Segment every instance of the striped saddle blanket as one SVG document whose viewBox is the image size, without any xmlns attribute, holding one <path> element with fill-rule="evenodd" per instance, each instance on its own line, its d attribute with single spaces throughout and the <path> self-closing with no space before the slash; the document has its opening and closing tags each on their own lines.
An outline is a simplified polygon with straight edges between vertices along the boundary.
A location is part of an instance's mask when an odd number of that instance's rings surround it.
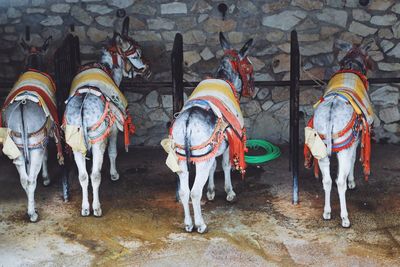
<svg viewBox="0 0 400 267">
<path fill-rule="evenodd" d="M 217 79 L 208 79 L 199 83 L 198 85 L 188 99 L 184 106 L 182 110 L 183 111 L 193 106 L 201 106 L 207 105 L 212 108 L 215 114 L 220 118 L 224 118 L 234 130 L 237 134 L 241 136 L 242 130 L 244 126 L 244 122 L 243 115 L 241 111 L 239 103 L 235 94 L 229 83 L 223 80 Z"/>
<path fill-rule="evenodd" d="M 128 101 L 108 73 L 103 70 L 99 68 L 89 68 L 78 73 L 73 80 L 70 90 L 70 97 L 74 96 L 77 91 L 91 87 L 100 89 L 103 95 L 111 101 L 119 108 L 121 112 L 125 112 L 128 106 Z"/>
<path fill-rule="evenodd" d="M 355 73 L 351 72 L 338 72 L 332 77 L 327 86 L 326 90 L 322 99 L 327 99 L 331 97 L 338 96 L 345 98 L 352 106 L 358 115 L 363 115 L 370 126 L 373 122 L 374 113 L 372 104 L 367 93 L 368 89 L 368 84 L 361 79 L 360 76 Z M 313 106 L 315 108 L 320 104 L 322 100 L 320 100 Z"/>
<path fill-rule="evenodd" d="M 244 153 L 247 151 L 246 146 L 246 136 L 244 126 L 244 121 L 235 89 L 230 84 L 223 80 L 217 79 L 207 79 L 199 83 L 183 107 L 182 111 L 194 106 L 212 109 L 214 113 L 220 120 L 225 122 L 222 130 L 225 132 L 229 145 L 231 165 L 242 174 L 242 177 L 244 177 L 246 165 L 244 159 Z M 215 155 L 221 142 L 218 142 L 210 153 L 196 159 L 196 161 L 203 161 L 208 159 L 211 155 Z M 185 159 L 181 155 L 180 160 Z M 219 137 L 223 137 L 223 131 L 222 135 Z"/>
<path fill-rule="evenodd" d="M 34 101 L 39 101 L 45 112 L 51 119 L 54 122 L 58 125 L 59 120 L 58 120 L 56 99 L 55 95 L 56 89 L 54 82 L 48 74 L 34 70 L 29 70 L 21 75 L 15 84 L 7 97 L 5 101 L 4 107 L 5 107 L 14 101 L 26 98 L 30 99 Z"/>
</svg>

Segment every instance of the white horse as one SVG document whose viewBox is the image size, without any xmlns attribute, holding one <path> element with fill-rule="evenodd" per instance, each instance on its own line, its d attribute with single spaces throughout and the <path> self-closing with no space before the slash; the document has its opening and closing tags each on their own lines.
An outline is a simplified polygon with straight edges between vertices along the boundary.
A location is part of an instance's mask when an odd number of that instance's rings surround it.
<svg viewBox="0 0 400 267">
<path fill-rule="evenodd" d="M 193 229 L 193 224 L 189 208 L 189 197 L 191 197 L 193 208 L 195 225 L 198 233 L 203 233 L 208 229 L 202 217 L 200 202 L 203 188 L 208 179 L 208 185 L 207 198 L 212 201 L 215 195 L 214 174 L 216 167 L 216 157 L 223 155 L 222 164 L 225 177 L 225 190 L 227 194 L 226 201 L 233 201 L 236 196 L 231 183 L 231 163 L 228 139 L 226 136 L 226 128 L 222 134 L 223 139 L 218 148 L 217 140 L 209 140 L 214 138 L 213 134 L 219 126 L 219 119 L 210 107 L 211 106 L 201 107 L 194 105 L 181 112 L 172 125 L 172 144 L 182 144 L 181 149 L 184 153 L 183 159 L 179 161 L 179 166 L 182 172 L 178 172 L 180 184 L 179 189 L 179 196 L 184 209 L 184 218 L 185 230 L 190 233 Z M 249 82 L 247 77 L 242 77 L 240 73 L 242 65 L 239 62 L 247 62 L 247 52 L 252 43 L 252 39 L 247 42 L 239 52 L 232 50 L 230 44 L 220 32 L 220 42 L 225 54 L 222 58 L 220 65 L 216 73 L 216 77 L 222 84 L 228 82 L 232 88 L 239 95 L 243 89 L 244 81 Z M 208 160 L 195 162 L 196 170 L 196 175 L 192 190 L 189 189 L 189 164 L 194 158 L 206 155 L 211 155 Z"/>
<path fill-rule="evenodd" d="M 43 72 L 45 67 L 43 58 L 48 48 L 51 37 L 49 37 L 41 47 L 30 46 L 22 39 L 21 46 L 28 55 L 26 61 L 26 70 L 15 85 L 9 96 L 7 97 L 5 105 L 2 110 L 3 126 L 11 130 L 9 134 L 21 152 L 19 156 L 13 160 L 20 176 L 20 182 L 26 193 L 28 198 L 28 215 L 31 222 L 36 222 L 38 219 L 38 214 L 35 209 L 35 201 L 34 197 L 37 181 L 37 176 L 42 168 L 43 184 L 46 186 L 50 184 L 50 180 L 47 167 L 47 144 L 49 137 L 53 135 L 55 128 L 53 121 L 48 117 L 57 115 L 54 101 L 53 114 L 47 114 L 39 100 L 43 97 L 36 90 L 43 92 L 48 90 L 50 98 L 55 98 L 55 93 L 52 80 Z"/>
<path fill-rule="evenodd" d="M 93 193 L 93 200 L 92 207 L 94 216 L 101 216 L 102 212 L 99 197 L 99 188 L 101 180 L 101 171 L 104 153 L 109 141 L 108 152 L 110 163 L 110 169 L 111 179 L 115 181 L 119 179 L 119 175 L 116 168 L 117 146 L 117 137 L 118 131 L 117 122 L 113 123 L 112 118 L 115 120 L 116 115 L 111 106 L 115 104 L 114 99 L 106 99 L 105 89 L 100 82 L 95 88 L 91 85 L 83 86 L 78 90 L 86 90 L 86 93 L 82 93 L 76 94 L 70 97 L 67 103 L 64 120 L 67 124 L 79 126 L 83 130 L 86 149 L 91 150 L 93 159 L 91 178 Z M 129 20 L 125 20 L 123 26 L 122 35 L 115 33 L 111 43 L 111 47 L 103 50 L 100 63 L 95 63 L 97 67 L 109 71 L 115 85 L 119 87 L 123 77 L 127 77 L 131 78 L 139 75 L 148 78 L 151 74 L 149 66 L 142 61 L 140 48 L 133 40 L 128 37 L 128 28 Z M 90 207 L 88 197 L 88 174 L 86 168 L 86 155 L 80 151 L 73 151 L 76 164 L 78 168 L 79 175 L 79 179 L 82 189 L 82 205 L 81 216 L 90 216 Z M 97 134 L 106 128 L 103 139 L 94 142 L 93 140 Z"/>
<path fill-rule="evenodd" d="M 322 173 L 323 179 L 323 186 L 325 193 L 325 203 L 323 217 L 326 220 L 331 220 L 331 214 L 330 195 L 332 184 L 330 173 L 330 156 L 332 151 L 337 152 L 338 164 L 338 175 L 336 180 L 340 202 L 342 227 L 350 227 L 350 222 L 346 205 L 346 195 L 347 186 L 351 189 L 355 189 L 354 168 L 357 148 L 360 142 L 362 129 L 361 125 L 363 115 L 356 114 L 355 110 L 348 100 L 339 95 L 329 94 L 317 107 L 314 114 L 314 128 L 324 139 L 327 149 L 327 156 L 318 160 L 318 164 Z M 357 45 L 343 44 L 344 48 L 349 50 L 345 56 L 340 62 L 340 71 L 351 73 L 359 73 L 358 76 L 366 79 L 365 75 L 371 64 L 368 58 L 367 53 L 370 43 L 363 45 Z M 310 162 L 306 162 L 306 165 L 311 166 Z"/>
</svg>

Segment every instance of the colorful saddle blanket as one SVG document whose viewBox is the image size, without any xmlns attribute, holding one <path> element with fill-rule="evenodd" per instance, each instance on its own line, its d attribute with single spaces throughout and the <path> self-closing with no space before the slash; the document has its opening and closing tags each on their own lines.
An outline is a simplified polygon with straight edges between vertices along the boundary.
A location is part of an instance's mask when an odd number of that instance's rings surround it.
<svg viewBox="0 0 400 267">
<path fill-rule="evenodd" d="M 24 97 L 30 98 L 28 97 L 32 96 L 39 100 L 46 114 L 50 116 L 51 120 L 58 124 L 59 120 L 58 120 L 56 99 L 55 95 L 56 89 L 54 82 L 48 74 L 44 73 L 34 70 L 29 70 L 21 75 L 13 87 L 6 99 L 4 105 L 5 107 L 11 103 L 16 99 Z"/>
<path fill-rule="evenodd" d="M 188 99 L 184 106 L 182 110 L 183 111 L 193 106 L 201 106 L 201 103 L 207 103 L 213 110 L 216 115 L 220 118 L 224 118 L 230 125 L 238 135 L 242 136 L 242 130 L 244 126 L 244 121 L 242 113 L 240 107 L 239 103 L 230 84 L 223 80 L 215 79 L 208 79 L 199 83 Z"/>
<path fill-rule="evenodd" d="M 351 72 L 337 72 L 331 79 L 328 84 L 324 94 L 323 99 L 327 99 L 334 96 L 338 95 L 346 99 L 351 104 L 355 111 L 359 115 L 363 115 L 370 126 L 373 122 L 373 117 L 374 113 L 373 108 L 371 102 L 367 93 L 368 89 L 368 84 L 361 79 L 360 76 L 355 73 Z M 314 105 L 315 109 L 321 102 L 321 100 Z"/>
<path fill-rule="evenodd" d="M 72 82 L 68 100 L 65 102 L 68 102 L 71 98 L 77 94 L 90 93 L 101 96 L 105 103 L 104 113 L 96 125 L 91 128 L 91 132 L 88 137 L 91 144 L 96 143 L 103 140 L 109 136 L 111 128 L 115 122 L 118 129 L 124 132 L 124 137 L 125 147 L 127 151 L 130 143 L 129 135 L 133 135 L 135 129 L 128 111 L 128 101 L 119 89 L 110 75 L 103 69 L 96 65 L 92 65 L 84 69 L 76 75 Z M 86 146 L 83 141 L 83 137 L 79 131 L 79 126 L 69 125 L 68 124 L 64 116 L 64 126 L 66 130 L 67 139 L 67 143 L 71 146 L 74 151 L 80 151 L 86 154 Z"/>
<path fill-rule="evenodd" d="M 56 87 L 54 82 L 48 74 L 35 70 L 31 69 L 21 75 L 13 87 L 6 99 L 3 107 L 3 111 L 11 103 L 17 100 L 29 99 L 35 102 L 39 102 L 47 116 L 52 121 L 54 126 L 53 130 L 58 152 L 57 155 L 59 163 L 63 165 L 63 156 L 61 144 L 60 126 L 57 110 L 57 105 L 55 93 L 56 93 Z M 43 130 L 44 130 L 50 126 L 46 125 L 40 131 L 44 141 L 48 137 Z M 33 134 L 36 135 L 36 139 L 39 139 L 39 132 Z M 2 120 L 0 117 L 0 126 L 2 126 Z M 28 146 L 31 148 L 35 148 L 35 146 Z"/>
<path fill-rule="evenodd" d="M 73 80 L 70 91 L 70 97 L 74 95 L 79 89 L 87 87 L 94 87 L 100 89 L 102 94 L 103 94 L 115 104 L 119 108 L 121 112 L 125 112 L 128 106 L 128 101 L 108 73 L 103 70 L 99 68 L 89 68 L 78 73 Z"/>
<path fill-rule="evenodd" d="M 241 172 L 243 178 L 244 177 L 246 165 L 244 159 L 244 154 L 246 150 L 246 137 L 243 117 L 235 90 L 230 84 L 223 80 L 215 79 L 208 79 L 199 83 L 185 104 L 181 112 L 191 107 L 196 106 L 206 108 L 210 107 L 219 119 L 219 123 L 214 131 L 214 136 L 209 141 L 217 144 L 213 148 L 208 154 L 197 158 L 191 158 L 192 161 L 204 161 L 210 158 L 210 156 L 215 155 L 224 137 L 224 131 L 228 139 L 230 154 L 231 165 L 237 170 Z M 181 154 L 177 156 L 181 160 L 186 159 Z M 184 146 L 180 146 L 181 150 Z"/>
</svg>

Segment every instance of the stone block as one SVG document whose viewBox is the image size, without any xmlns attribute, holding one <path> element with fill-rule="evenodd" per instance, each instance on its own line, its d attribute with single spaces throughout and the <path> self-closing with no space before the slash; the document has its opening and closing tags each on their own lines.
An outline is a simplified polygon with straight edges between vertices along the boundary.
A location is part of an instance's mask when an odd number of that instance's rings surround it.
<svg viewBox="0 0 400 267">
<path fill-rule="evenodd" d="M 159 107 L 160 105 L 158 98 L 159 95 L 157 91 L 153 90 L 146 96 L 145 103 L 148 108 L 152 108 Z"/>
<path fill-rule="evenodd" d="M 347 21 L 348 16 L 346 11 L 342 10 L 339 10 L 331 8 L 324 8 L 321 13 L 317 14 L 317 18 L 321 21 L 337 25 L 344 28 L 346 27 Z"/>
<path fill-rule="evenodd" d="M 185 3 L 179 2 L 173 2 L 171 3 L 161 4 L 161 13 L 162 15 L 167 14 L 187 14 L 187 6 Z"/>
<path fill-rule="evenodd" d="M 114 10 L 110 8 L 105 5 L 95 4 L 89 4 L 86 6 L 86 10 L 88 11 L 102 15 L 108 14 L 109 13 L 113 11 Z M 131 17 L 130 19 L 132 19 Z"/>
<path fill-rule="evenodd" d="M 157 17 L 159 18 L 151 19 L 147 19 L 147 24 L 149 29 L 152 30 L 172 30 L 175 26 L 175 25 L 174 21 L 168 19 Z"/>
<path fill-rule="evenodd" d="M 287 31 L 291 29 L 295 26 L 303 19 L 307 16 L 307 13 L 303 11 L 298 10 L 296 11 L 291 11 L 287 10 L 275 15 L 265 16 L 264 16 L 262 21 L 262 25 L 273 28 L 281 29 L 282 30 Z M 286 18 L 284 19 L 281 18 Z"/>
<path fill-rule="evenodd" d="M 374 105 L 388 106 L 389 105 L 395 105 L 397 106 L 399 102 L 399 96 L 400 98 L 399 92 L 399 88 L 388 85 L 384 85 L 386 86 L 381 87 L 370 94 L 371 100 L 372 101 Z"/>
<path fill-rule="evenodd" d="M 385 108 L 380 110 L 379 113 L 379 117 L 384 123 L 389 124 L 400 120 L 400 116 L 399 107 L 395 106 L 393 106 L 391 107 Z"/>
<path fill-rule="evenodd" d="M 349 31 L 357 34 L 361 36 L 365 37 L 369 35 L 372 35 L 376 33 L 378 29 L 376 28 L 369 27 L 365 25 L 358 22 L 353 21 L 350 25 L 349 27 Z"/>
</svg>

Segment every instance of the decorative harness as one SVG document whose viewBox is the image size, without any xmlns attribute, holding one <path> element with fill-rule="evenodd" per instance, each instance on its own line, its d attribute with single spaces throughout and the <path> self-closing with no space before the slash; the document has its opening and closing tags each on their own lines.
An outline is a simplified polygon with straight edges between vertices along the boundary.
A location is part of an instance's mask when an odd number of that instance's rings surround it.
<svg viewBox="0 0 400 267">
<path fill-rule="evenodd" d="M 2 114 L 7 108 L 18 96 L 22 95 L 38 99 L 38 103 L 44 110 L 46 114 L 50 113 L 42 127 L 36 131 L 27 135 L 29 144 L 28 149 L 35 149 L 44 148 L 48 142 L 49 130 L 53 131 L 56 145 L 57 147 L 57 158 L 60 165 L 62 165 L 64 160 L 61 142 L 60 127 L 55 98 L 56 85 L 49 74 L 33 69 L 28 69 L 28 71 L 22 74 L 7 97 L 5 101 L 4 105 L 0 114 L 0 127 L 3 125 Z M 23 143 L 21 133 L 12 131 L 10 133 L 19 148 L 23 149 Z M 49 117 L 53 123 L 53 126 L 50 130 Z M 33 139 L 33 143 L 29 142 L 29 139 Z"/>
<path fill-rule="evenodd" d="M 337 90 L 328 91 L 316 104 L 314 108 L 325 100 L 326 98 L 334 96 L 341 97 L 354 107 L 354 111 L 352 117 L 346 126 L 341 131 L 332 134 L 332 140 L 338 139 L 347 135 L 347 138 L 337 143 L 333 142 L 332 147 L 332 152 L 337 152 L 349 148 L 357 140 L 359 140 L 361 132 L 361 155 L 360 160 L 363 164 L 365 179 L 367 181 L 370 174 L 370 158 L 371 150 L 370 139 L 371 125 L 373 120 L 372 108 L 367 105 L 370 105 L 369 100 L 364 102 L 359 95 L 346 88 L 340 88 Z M 331 79 L 331 81 L 339 75 L 345 75 L 347 74 L 356 75 L 356 79 L 360 79 L 362 87 L 361 90 L 368 91 L 368 82 L 366 76 L 360 72 L 351 70 L 342 69 L 334 74 Z M 304 146 L 305 166 L 307 168 L 311 168 L 313 161 L 313 156 L 309 147 L 306 145 Z M 318 175 L 318 161 L 314 159 L 314 171 L 317 177 Z M 313 118 L 312 116 L 307 125 L 309 127 L 313 128 Z M 322 140 L 326 140 L 326 136 L 322 134 L 319 134 Z"/>
<path fill-rule="evenodd" d="M 130 136 L 133 135 L 135 131 L 135 127 L 132 121 L 132 118 L 127 108 L 127 101 L 114 82 L 112 75 L 112 69 L 119 67 L 118 60 L 118 54 L 126 61 L 128 56 L 136 52 L 137 46 L 132 43 L 132 47 L 123 53 L 117 46 L 110 46 L 107 50 L 112 56 L 113 65 L 110 69 L 107 65 L 99 63 L 90 63 L 85 65 L 80 68 L 78 73 L 75 77 L 76 80 L 78 76 L 82 72 L 98 69 L 107 75 L 106 79 L 102 79 L 113 87 L 116 93 L 113 95 L 109 96 L 97 86 L 90 85 L 90 81 L 77 88 L 71 88 L 73 92 L 67 101 L 68 102 L 74 95 L 81 95 L 81 90 L 88 91 L 100 96 L 100 98 L 105 104 L 104 112 L 98 121 L 94 125 L 90 127 L 89 138 L 89 142 L 92 144 L 102 141 L 110 135 L 112 126 L 117 122 L 122 125 L 123 128 L 117 127 L 124 132 L 124 137 L 125 149 L 127 150 L 130 143 Z M 68 124 L 64 115 L 63 123 L 64 127 Z"/>
<path fill-rule="evenodd" d="M 193 156 L 185 155 L 185 146 L 181 144 L 174 144 L 175 149 L 179 160 L 188 160 L 191 162 L 199 162 L 208 160 L 216 155 L 223 140 L 228 139 L 231 165 L 242 174 L 242 178 L 244 178 L 246 166 L 244 159 L 244 153 L 247 152 L 246 143 L 246 130 L 244 127 L 243 118 L 240 109 L 239 97 L 234 86 L 230 81 L 214 79 L 206 79 L 198 85 L 186 103 L 181 112 L 190 107 L 197 106 L 207 110 L 212 109 L 218 118 L 212 134 L 207 140 L 200 144 L 189 148 L 191 151 L 200 150 L 210 147 L 208 151 L 201 155 Z M 225 55 L 229 57 L 233 70 L 239 73 L 242 80 L 242 91 L 244 96 L 251 96 L 254 92 L 253 66 L 246 56 L 241 61 L 236 50 L 226 50 Z M 173 122 L 170 127 L 169 136 L 172 141 L 172 136 Z M 239 113 L 232 113 L 232 107 Z M 207 91 L 202 95 L 201 90 Z M 206 94 L 208 89 L 211 94 Z M 220 97 L 221 93 L 224 97 Z"/>
</svg>

